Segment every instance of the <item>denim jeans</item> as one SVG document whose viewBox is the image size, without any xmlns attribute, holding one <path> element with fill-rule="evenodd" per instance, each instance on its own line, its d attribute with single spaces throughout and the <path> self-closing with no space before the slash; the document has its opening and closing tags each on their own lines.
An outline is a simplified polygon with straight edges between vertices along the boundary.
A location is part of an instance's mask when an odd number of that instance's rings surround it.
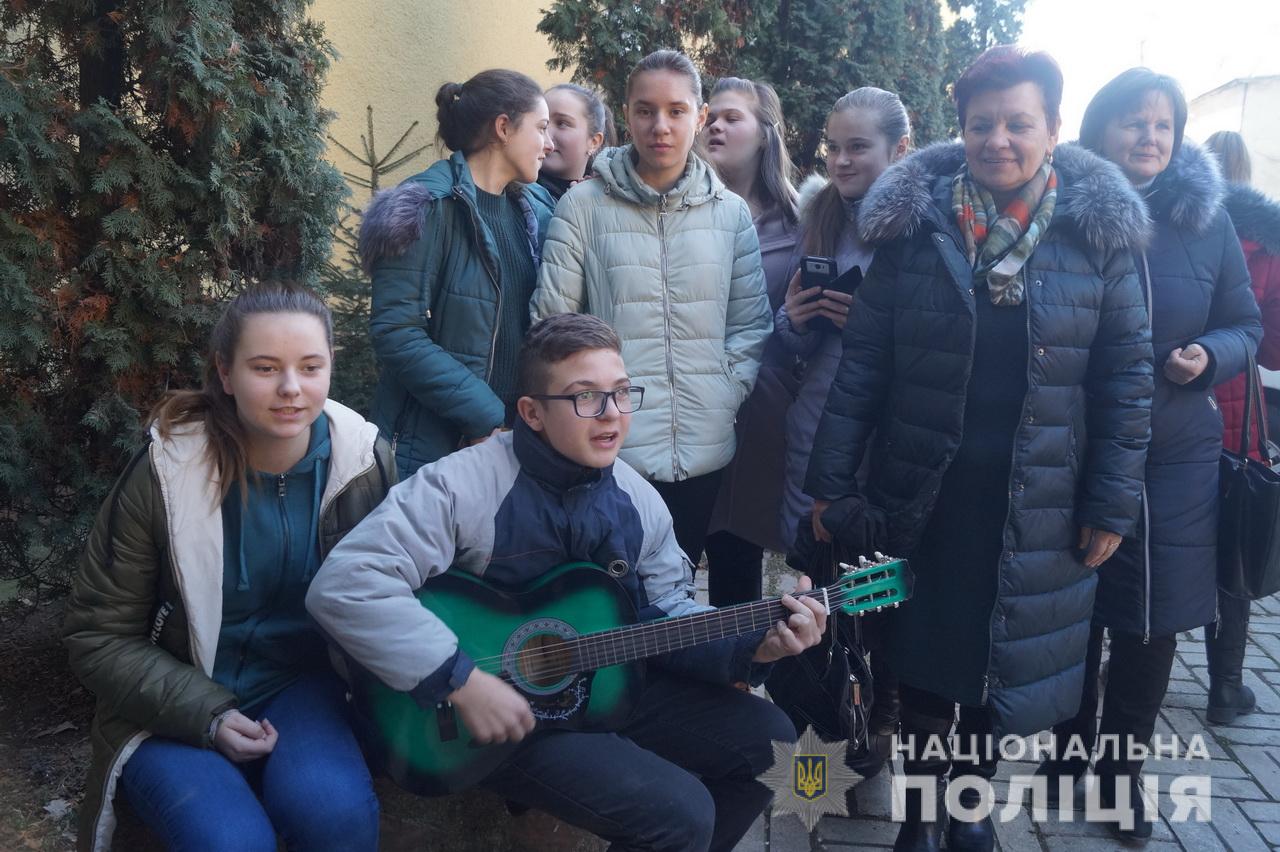
<svg viewBox="0 0 1280 852">
<path fill-rule="evenodd" d="M 652 670 L 650 680 L 628 722 L 616 733 L 552 731 L 536 735 L 483 784 L 504 797 L 542 810 L 612 842 L 611 850 L 731 850 L 770 800 L 771 792 L 754 778 L 773 764 L 772 740 L 794 742 L 796 734 L 788 717 L 772 703 L 733 688 L 686 680 Z"/>
<path fill-rule="evenodd" d="M 170 850 L 276 852 L 278 832 L 291 850 L 377 850 L 379 808 L 367 767 L 347 721 L 343 685 L 333 674 L 308 675 L 269 700 L 255 718 L 268 718 L 280 735 L 271 754 L 248 764 L 235 764 L 216 751 L 157 737 L 146 739 L 125 765 L 120 783 L 130 805 Z"/>
</svg>

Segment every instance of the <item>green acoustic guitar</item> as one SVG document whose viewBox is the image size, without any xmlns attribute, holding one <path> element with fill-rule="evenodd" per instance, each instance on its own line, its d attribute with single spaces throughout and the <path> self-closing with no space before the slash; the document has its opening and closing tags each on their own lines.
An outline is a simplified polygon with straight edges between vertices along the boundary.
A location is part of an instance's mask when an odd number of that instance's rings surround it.
<svg viewBox="0 0 1280 852">
<path fill-rule="evenodd" d="M 478 668 L 503 678 L 529 700 L 539 729 L 608 730 L 621 727 L 643 683 L 643 659 L 675 650 L 766 629 L 789 613 L 778 598 L 688 615 L 638 623 L 630 598 L 617 581 L 595 565 L 576 563 L 559 566 L 517 591 L 500 590 L 473 575 L 450 571 L 427 582 L 416 598 L 458 634 L 460 646 Z M 407 693 L 394 691 L 366 672 L 353 674 L 353 700 L 371 756 L 401 787 L 423 795 L 446 794 L 473 786 L 501 765 L 518 745 L 474 743 L 450 703 L 425 711 Z M 848 569 L 833 585 L 806 593 L 825 602 L 829 611 L 852 614 L 896 606 L 910 596 L 911 580 L 906 561 L 879 557 Z"/>
</svg>

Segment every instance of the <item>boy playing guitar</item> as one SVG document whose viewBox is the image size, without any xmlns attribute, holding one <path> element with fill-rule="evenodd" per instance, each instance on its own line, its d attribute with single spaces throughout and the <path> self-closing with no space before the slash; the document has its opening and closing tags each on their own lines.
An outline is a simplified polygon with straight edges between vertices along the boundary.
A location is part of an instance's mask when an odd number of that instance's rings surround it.
<svg viewBox="0 0 1280 852">
<path fill-rule="evenodd" d="M 644 389 L 631 386 L 615 333 L 601 319 L 568 313 L 543 320 L 530 329 L 521 354 L 516 428 L 425 466 L 402 484 L 332 551 L 311 584 L 306 606 L 324 630 L 358 666 L 426 709 L 450 707 L 475 743 L 521 743 L 506 761 L 480 781 L 483 787 L 596 833 L 622 849 L 732 849 L 767 803 L 771 792 L 753 779 L 772 764 L 772 741 L 794 741 L 790 720 L 770 702 L 732 687 L 735 682 L 760 683 L 771 662 L 815 645 L 823 635 L 828 613 L 819 597 L 782 597 L 789 618 L 757 631 L 686 647 L 653 657 L 631 714 L 613 730 L 581 731 L 536 725 L 528 698 L 505 680 L 483 671 L 459 646 L 459 636 L 415 597 L 415 591 L 443 572 L 468 572 L 499 588 L 521 586 L 567 562 L 588 562 L 601 566 L 621 585 L 642 622 L 710 610 L 694 602 L 691 565 L 676 543 L 669 513 L 653 488 L 617 457 Z M 802 578 L 796 592 L 810 590 L 809 580 Z"/>
</svg>

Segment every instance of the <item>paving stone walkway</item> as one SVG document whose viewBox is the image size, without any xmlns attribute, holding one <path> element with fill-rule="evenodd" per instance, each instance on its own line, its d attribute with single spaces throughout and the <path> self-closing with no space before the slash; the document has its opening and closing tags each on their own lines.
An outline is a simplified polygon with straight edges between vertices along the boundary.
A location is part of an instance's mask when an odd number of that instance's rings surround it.
<svg viewBox="0 0 1280 852">
<path fill-rule="evenodd" d="M 1207 725 L 1204 712 L 1208 680 L 1203 631 L 1181 634 L 1169 688 L 1155 732 L 1169 743 L 1175 735 L 1184 745 L 1197 735 L 1202 737 L 1210 759 L 1149 761 L 1143 771 L 1160 775 L 1160 819 L 1145 849 L 1154 852 L 1169 850 L 1251 852 L 1280 849 L 1280 595 L 1254 603 L 1243 676 L 1257 697 L 1258 709 L 1227 727 Z M 738 847 L 739 852 L 871 849 L 891 848 L 898 826 L 891 819 L 891 783 L 888 771 L 855 787 L 856 815 L 850 818 L 825 817 L 810 834 L 793 814 L 778 815 L 767 828 L 762 818 Z M 997 823 L 997 849 L 1007 852 L 1091 852 L 1123 848 L 1101 825 L 1084 823 L 1078 812 L 1073 821 L 1062 821 L 1054 811 L 1046 822 L 1033 822 L 1028 801 L 1010 821 Z M 1174 804 L 1165 793 L 1171 779 L 1181 774 L 1206 775 L 1213 778 L 1210 821 L 1170 821 Z M 1028 761 L 1003 763 L 994 785 L 998 809 L 1007 801 L 1010 774 L 1028 775 L 1036 769 L 1028 751 Z M 786 591 L 788 578 L 771 565 L 770 591 Z"/>
</svg>

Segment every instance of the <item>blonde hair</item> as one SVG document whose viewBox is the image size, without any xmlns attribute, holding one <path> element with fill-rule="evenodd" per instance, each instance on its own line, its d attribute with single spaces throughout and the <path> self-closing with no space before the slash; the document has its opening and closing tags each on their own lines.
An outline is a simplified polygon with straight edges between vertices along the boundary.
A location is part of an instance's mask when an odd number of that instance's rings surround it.
<svg viewBox="0 0 1280 852">
<path fill-rule="evenodd" d="M 718 80 L 711 93 L 712 98 L 723 92 L 738 92 L 753 98 L 753 112 L 764 133 L 765 145 L 760 164 L 760 181 L 769 200 L 781 209 L 787 221 L 793 223 L 797 220 L 797 194 L 793 181 L 794 168 L 786 147 L 786 130 L 781 103 L 773 87 L 764 83 L 736 77 L 726 77 Z"/>
<path fill-rule="evenodd" d="M 1251 183 L 1251 158 L 1242 135 L 1233 131 L 1218 131 L 1207 138 L 1205 145 L 1218 159 L 1225 179 L 1231 183 L 1247 184 Z"/>
<path fill-rule="evenodd" d="M 831 109 L 831 114 L 857 109 L 872 111 L 877 116 L 876 125 L 891 151 L 901 138 L 910 137 L 911 129 L 909 116 L 899 96 L 892 92 L 869 86 L 850 91 L 837 100 Z M 844 201 L 834 183 L 829 182 L 813 199 L 805 213 L 806 251 L 812 255 L 832 255 L 847 220 Z"/>
</svg>

